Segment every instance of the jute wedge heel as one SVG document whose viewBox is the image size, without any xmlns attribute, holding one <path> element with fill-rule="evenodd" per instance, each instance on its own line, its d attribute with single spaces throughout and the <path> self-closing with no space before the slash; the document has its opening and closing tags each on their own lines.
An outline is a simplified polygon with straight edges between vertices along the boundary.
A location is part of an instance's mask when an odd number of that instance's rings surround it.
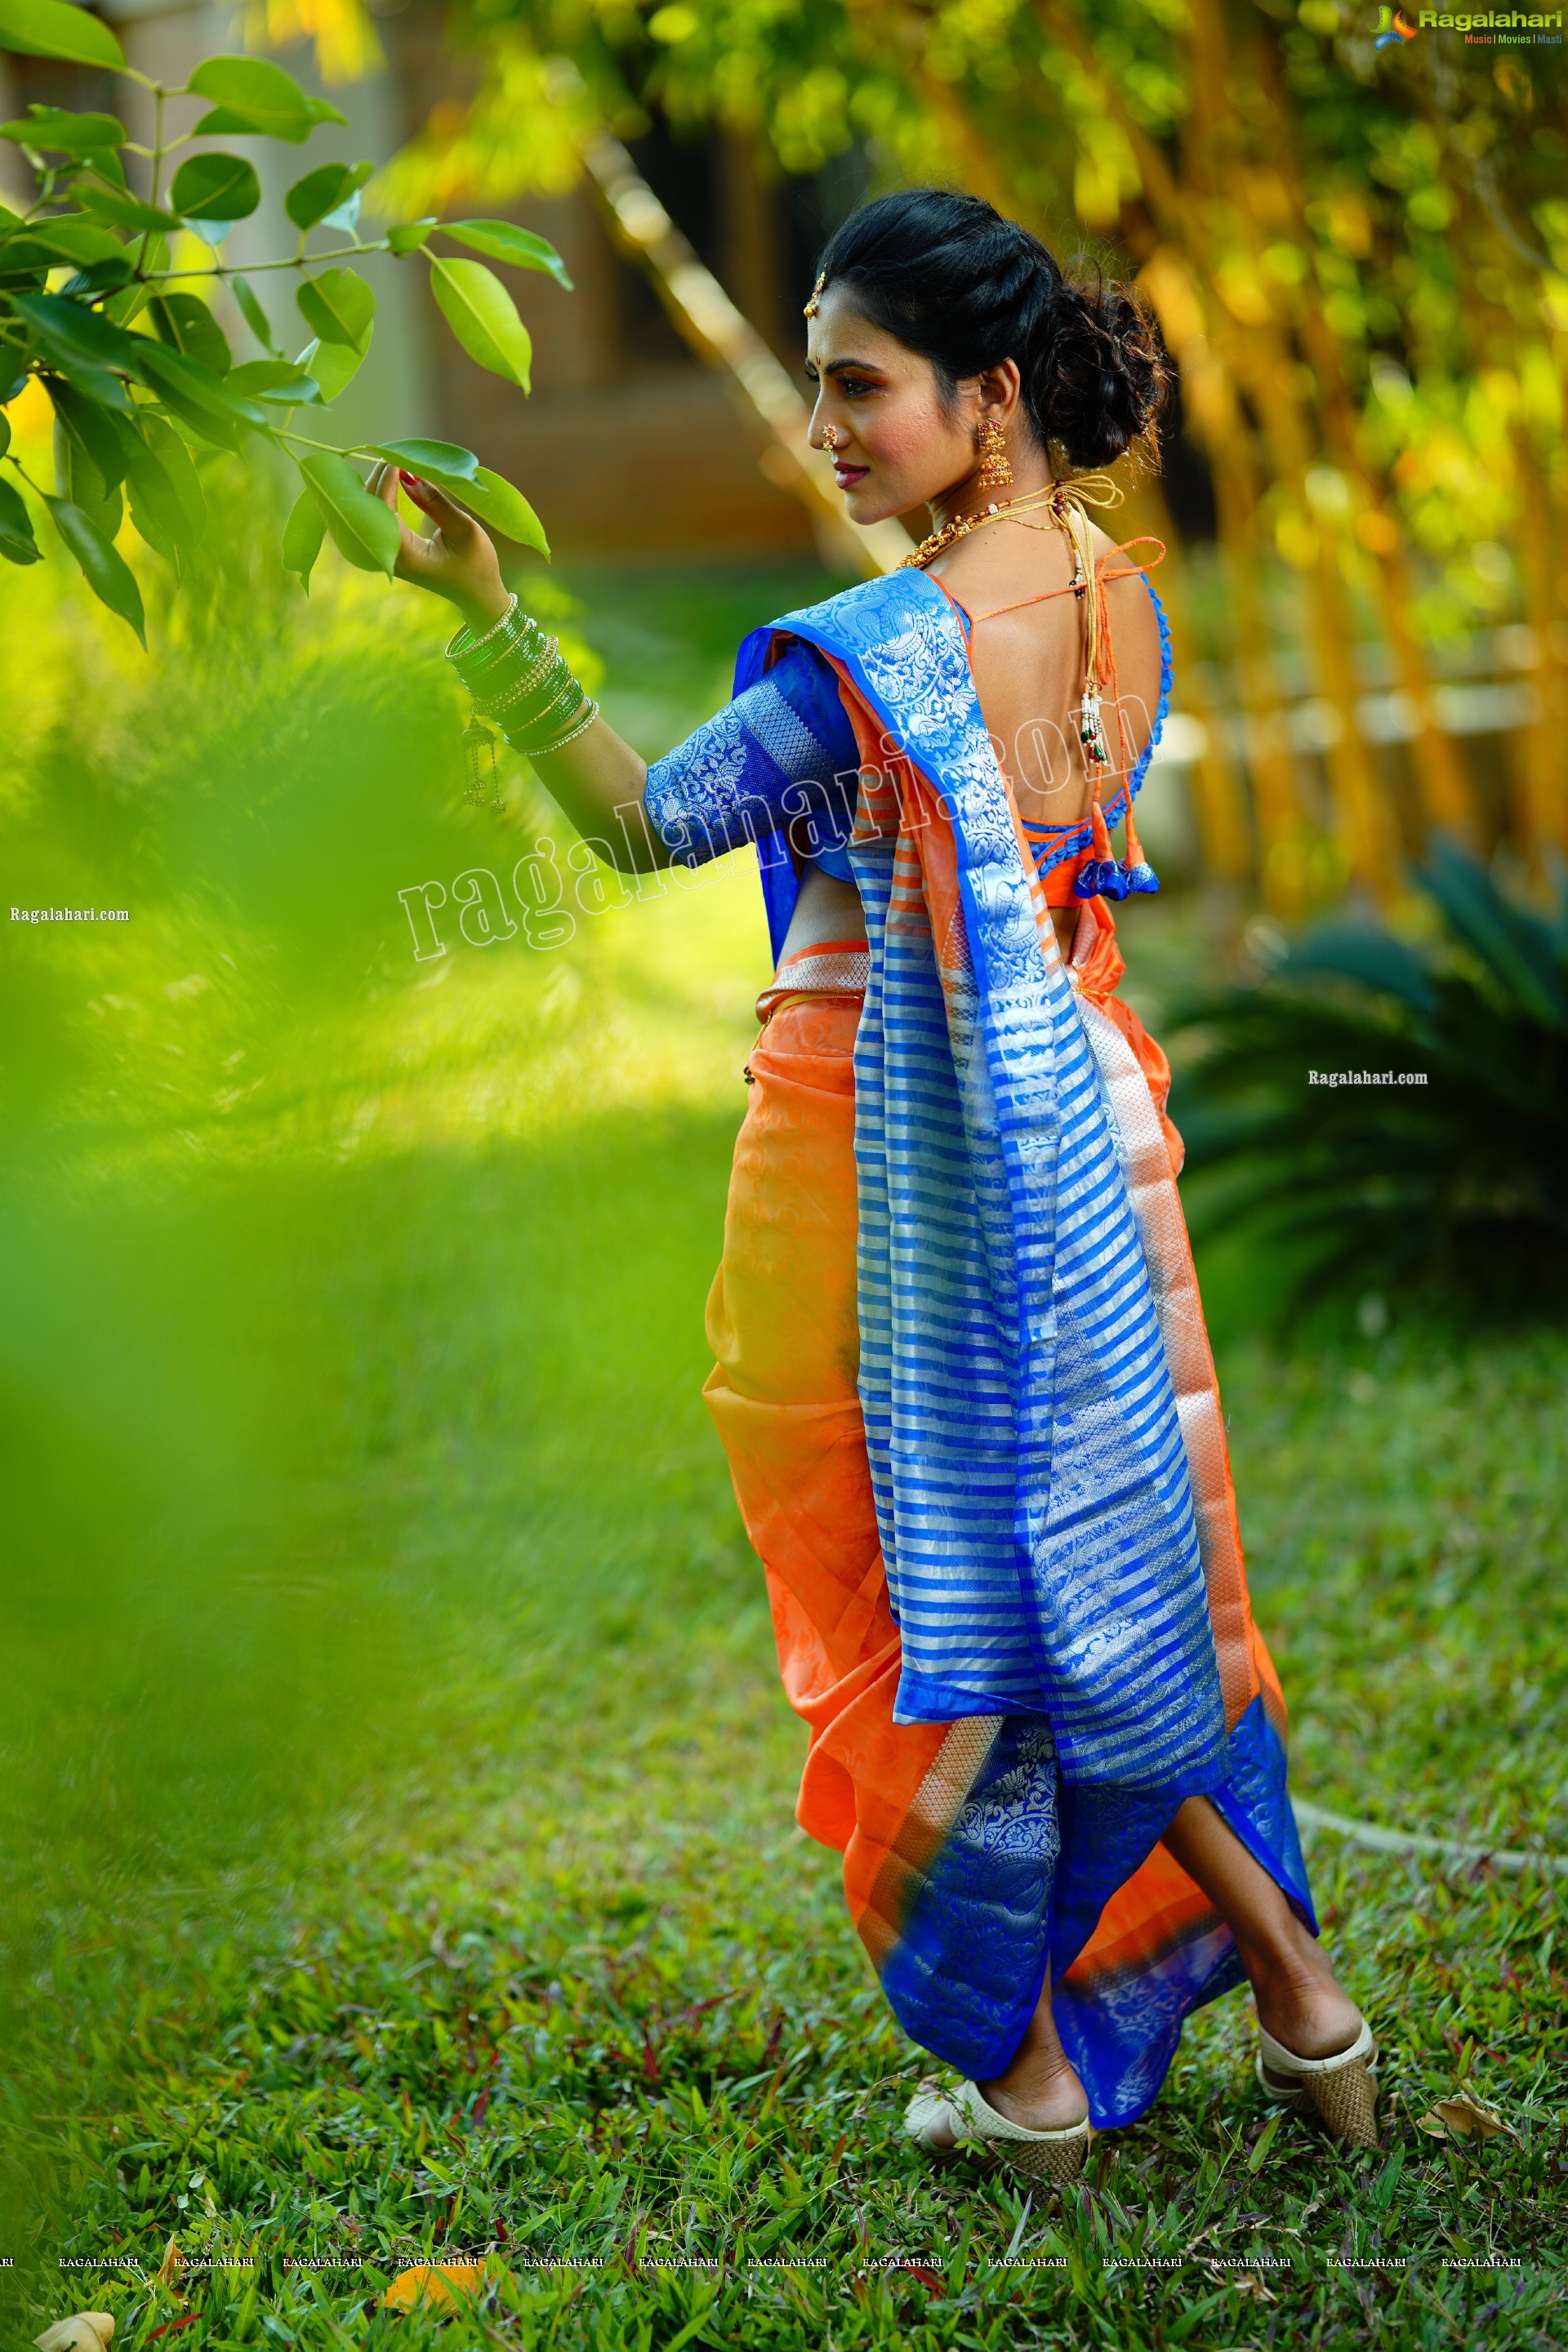
<svg viewBox="0 0 1568 2352">
<path fill-rule="evenodd" d="M 925 2078 L 906 2110 L 905 2131 L 932 2153 L 948 2153 L 946 2143 L 930 2137 L 936 2126 L 944 2126 L 959 2147 L 982 2145 L 1029 2179 L 1070 2183 L 1082 2173 L 1093 2132 L 1089 2118 L 1057 2130 L 1031 2130 L 1016 2123 L 991 2107 L 973 2081 L 964 2081 L 955 2093 L 945 2091 L 935 2077 Z"/>
<path fill-rule="evenodd" d="M 1352 2147 L 1377 2146 L 1375 2064 L 1377 2053 L 1371 2029 L 1363 2021 L 1358 2037 L 1346 2051 L 1321 2059 L 1300 2058 L 1260 2028 L 1257 2071 L 1259 2082 L 1270 2099 L 1296 2108 L 1310 2105 L 1332 2136 Z"/>
</svg>

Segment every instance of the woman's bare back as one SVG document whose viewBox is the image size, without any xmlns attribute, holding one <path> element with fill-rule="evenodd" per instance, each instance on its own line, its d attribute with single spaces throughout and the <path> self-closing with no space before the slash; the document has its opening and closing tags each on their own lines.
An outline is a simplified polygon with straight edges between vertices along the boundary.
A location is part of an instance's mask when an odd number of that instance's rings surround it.
<svg viewBox="0 0 1568 2352">
<path fill-rule="evenodd" d="M 1076 714 L 1084 686 L 1083 610 L 1070 590 L 1074 557 L 1064 533 L 1047 523 L 990 526 L 956 543 L 930 570 L 973 620 L 972 664 L 981 707 L 995 751 L 1025 820 L 1049 824 L 1080 824 L 1089 813 L 1095 791 L 1079 736 Z M 1131 576 L 1109 581 L 1105 599 L 1120 701 L 1106 701 L 1103 714 L 1113 765 L 1102 781 L 1102 799 L 1114 799 L 1124 766 L 1135 760 L 1149 740 L 1159 697 L 1162 648 L 1152 604 L 1142 579 Z M 805 875 L 783 952 L 866 936 L 863 915 L 856 888 L 812 868 Z M 1067 953 L 1077 921 L 1076 908 L 1052 910 L 1060 947 Z M 1091 538 L 1097 563 L 1115 546 L 1098 527 Z"/>
</svg>

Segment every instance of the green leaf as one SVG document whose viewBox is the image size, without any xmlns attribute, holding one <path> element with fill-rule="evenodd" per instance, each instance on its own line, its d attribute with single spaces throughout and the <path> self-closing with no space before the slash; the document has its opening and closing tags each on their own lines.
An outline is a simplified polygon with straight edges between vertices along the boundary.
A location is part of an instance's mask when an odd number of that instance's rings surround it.
<svg viewBox="0 0 1568 2352">
<path fill-rule="evenodd" d="M 308 595 L 310 577 L 323 543 L 325 524 L 322 509 L 311 488 L 303 489 L 290 510 L 283 530 L 281 551 L 284 568 L 298 574 L 302 587 Z"/>
<path fill-rule="evenodd" d="M 0 124 L 0 137 L 37 149 L 76 153 L 117 147 L 124 143 L 129 133 L 114 117 L 100 113 L 81 113 L 36 103 L 29 107 L 28 117 Z"/>
<path fill-rule="evenodd" d="M 145 649 L 146 641 L 142 600 L 134 575 L 112 544 L 81 508 L 68 499 L 46 498 L 56 525 L 94 593 L 109 608 L 129 623 Z"/>
<path fill-rule="evenodd" d="M 118 326 L 127 327 L 142 311 L 157 288 L 153 282 L 132 283 L 107 299 L 103 305 L 104 313 Z M 148 273 L 161 272 L 168 268 L 170 254 L 168 238 L 160 232 L 148 236 L 144 247 L 137 247 L 139 266 Z"/>
<path fill-rule="evenodd" d="M 279 405 L 290 406 L 321 402 L 320 382 L 290 362 L 278 358 L 247 362 L 232 369 L 226 379 L 230 388 L 254 398 Z"/>
<path fill-rule="evenodd" d="M 259 205 L 261 194 L 259 180 L 253 165 L 244 158 L 219 152 L 205 152 L 186 158 L 176 172 L 169 190 L 169 202 L 174 210 L 185 219 L 231 223 L 249 215 Z"/>
<path fill-rule="evenodd" d="M 521 544 L 533 547 L 549 560 L 550 551 L 542 526 L 528 500 L 507 479 L 487 467 L 481 467 L 473 483 L 458 482 L 455 493 L 483 522 Z"/>
<path fill-rule="evenodd" d="M 318 339 L 310 343 L 299 356 L 295 365 L 311 376 L 320 384 L 321 402 L 328 404 L 336 399 L 362 365 L 364 353 L 344 344 L 322 341 Z"/>
<path fill-rule="evenodd" d="M 107 498 L 125 477 L 124 449 L 111 413 L 76 386 L 53 375 L 43 380 L 60 425 L 76 450 L 89 461 L 99 478 L 98 499 Z M 75 486 L 68 494 L 89 506 L 98 502 L 91 495 L 84 501 Z"/>
<path fill-rule="evenodd" d="M 363 571 L 380 571 L 391 578 L 402 542 L 398 519 L 384 502 L 368 492 L 356 470 L 345 458 L 330 453 L 313 453 L 302 461 L 301 469 L 321 507 L 332 541 L 348 562 Z"/>
<path fill-rule="evenodd" d="M 128 194 L 79 179 L 73 183 L 72 193 L 83 208 L 100 219 L 131 229 L 175 230 L 181 226 L 177 216 L 163 208 L 143 202 Z"/>
<path fill-rule="evenodd" d="M 24 565 L 41 560 L 41 552 L 37 544 L 30 517 L 24 500 L 10 482 L 0 478 L 0 555 L 14 564 Z"/>
<path fill-rule="evenodd" d="M 189 355 L 143 337 L 144 353 L 142 363 L 143 378 L 168 408 L 207 441 L 237 453 L 240 444 L 236 427 L 238 421 L 267 429 L 266 412 L 245 395 L 230 392 L 223 380 Z"/>
<path fill-rule="evenodd" d="M 184 517 L 182 544 L 196 545 L 205 532 L 207 519 L 205 499 L 197 466 L 184 442 L 165 419 L 142 409 L 135 421 L 142 440 L 172 487 Z M 132 484 L 135 472 L 130 468 Z"/>
<path fill-rule="evenodd" d="M 0 0 L 0 49 L 26 55 L 62 59 L 78 64 L 120 69 L 125 67 L 124 51 L 107 26 L 82 8 L 65 5 L 63 0 Z"/>
<path fill-rule="evenodd" d="M 323 342 L 345 344 L 363 357 L 367 348 L 375 309 L 374 294 L 367 283 L 353 269 L 340 267 L 306 279 L 297 289 L 297 304 L 309 327 Z"/>
<path fill-rule="evenodd" d="M 12 437 L 12 427 L 10 419 L 4 410 L 0 410 L 0 457 L 4 457 L 9 449 Z"/>
<path fill-rule="evenodd" d="M 531 342 L 510 295 L 488 268 L 479 263 L 430 256 L 432 285 L 436 299 L 460 345 L 483 367 L 529 391 Z"/>
<path fill-rule="evenodd" d="M 303 143 L 320 118 L 294 79 L 272 62 L 256 58 L 229 56 L 206 58 L 191 73 L 186 87 L 190 94 L 213 100 L 216 112 L 204 116 L 195 127 L 200 136 L 247 131 L 273 137 L 289 143 Z M 333 110 L 330 119 L 342 120 Z"/>
<path fill-rule="evenodd" d="M 441 234 L 477 252 L 511 266 L 548 274 L 565 289 L 572 290 L 573 283 L 558 251 L 543 238 L 510 222 L 496 220 L 475 220 L 440 224 Z"/>
<path fill-rule="evenodd" d="M 82 266 L 125 252 L 125 247 L 110 229 L 79 215 L 68 215 L 37 221 L 30 226 L 27 236 L 1 248 L 7 261 L 24 247 L 37 248 L 55 257 Z"/>
<path fill-rule="evenodd" d="M 183 558 L 194 549 L 205 524 L 205 503 L 194 526 L 184 499 L 158 455 L 129 426 L 124 428 L 127 449 L 127 489 L 132 520 L 142 538 L 179 572 L 183 569 Z M 179 444 L 182 457 L 188 467 L 188 455 Z M 170 427 L 162 428 L 177 441 Z"/>
<path fill-rule="evenodd" d="M 48 362 L 74 378 L 105 405 L 129 412 L 130 398 L 114 369 L 140 379 L 145 339 L 130 336 L 100 313 L 68 298 L 43 294 L 16 294 L 12 299 L 13 310 L 26 321 Z"/>
<path fill-rule="evenodd" d="M 1247 2169 L 1252 2173 L 1258 2172 L 1265 2160 L 1286 2112 L 1285 2108 L 1279 2108 L 1266 2123 L 1247 2160 Z"/>
<path fill-rule="evenodd" d="M 366 445 L 374 455 L 386 458 L 413 474 L 422 476 L 431 467 L 444 478 L 475 481 L 479 470 L 478 457 L 458 445 L 437 439 L 415 437 L 377 445 Z"/>
<path fill-rule="evenodd" d="M 121 190 L 126 189 L 127 184 L 123 164 L 118 152 L 111 149 L 100 149 L 81 156 L 74 169 L 95 173 Z"/>
<path fill-rule="evenodd" d="M 102 295 L 121 289 L 132 280 L 135 268 L 131 257 L 122 252 L 118 252 L 76 273 L 61 289 L 62 293 L 91 302 Z"/>
<path fill-rule="evenodd" d="M 490 469 L 479 466 L 472 478 L 446 473 L 429 465 L 411 466 L 407 468 L 470 510 L 489 527 L 522 544 L 531 546 L 549 559 L 550 551 L 543 529 L 530 504 L 514 487 Z M 398 445 L 386 445 L 389 451 Z"/>
<path fill-rule="evenodd" d="M 329 122 L 344 127 L 348 127 L 348 118 L 330 102 L 320 97 L 309 96 L 306 102 L 312 126 Z"/>
<path fill-rule="evenodd" d="M 216 375 L 225 375 L 231 366 L 231 355 L 224 334 L 206 302 L 195 294 L 176 292 L 153 295 L 147 305 L 147 314 L 159 338 L 165 344 L 194 358 Z"/>
<path fill-rule="evenodd" d="M 112 541 L 121 524 L 123 507 L 118 485 L 105 489 L 98 469 L 57 414 L 54 430 L 54 457 L 56 486 L 58 495 L 81 509 L 105 538 Z"/>
<path fill-rule="evenodd" d="M 436 215 L 416 221 L 395 226 L 387 232 L 387 245 L 392 254 L 401 256 L 422 247 L 438 224 Z"/>
<path fill-rule="evenodd" d="M 265 311 L 246 278 L 237 274 L 229 281 L 236 301 L 250 331 L 266 350 L 274 357 L 280 357 L 274 341 L 271 326 Z"/>
<path fill-rule="evenodd" d="M 290 220 L 301 230 L 308 230 L 341 206 L 368 181 L 374 166 L 367 160 L 352 164 L 333 163 L 321 165 L 295 183 L 285 194 L 285 208 Z"/>
</svg>

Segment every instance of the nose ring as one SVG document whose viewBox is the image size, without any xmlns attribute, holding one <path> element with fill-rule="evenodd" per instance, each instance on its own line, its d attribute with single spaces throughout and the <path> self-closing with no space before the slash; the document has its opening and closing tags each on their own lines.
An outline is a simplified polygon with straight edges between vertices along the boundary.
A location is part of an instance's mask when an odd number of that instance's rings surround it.
<svg viewBox="0 0 1568 2352">
<path fill-rule="evenodd" d="M 824 427 L 824 448 L 830 454 L 836 453 L 840 445 L 838 437 L 838 428 L 830 425 Z"/>
</svg>

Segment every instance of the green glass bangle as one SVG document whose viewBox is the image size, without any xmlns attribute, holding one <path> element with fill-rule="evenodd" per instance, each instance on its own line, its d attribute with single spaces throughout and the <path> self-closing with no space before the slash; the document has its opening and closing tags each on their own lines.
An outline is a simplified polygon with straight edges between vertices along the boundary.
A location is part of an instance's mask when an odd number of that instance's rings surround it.
<svg viewBox="0 0 1568 2352">
<path fill-rule="evenodd" d="M 487 709 L 482 715 L 495 722 L 505 721 L 515 727 L 531 727 L 571 690 L 582 691 L 566 665 L 557 657 L 544 679 L 525 696 L 521 697 L 503 710 L 499 709 Z"/>
<path fill-rule="evenodd" d="M 467 659 L 508 628 L 518 610 L 519 599 L 514 592 L 510 597 L 503 614 L 479 637 L 474 637 L 467 623 L 461 623 L 444 648 L 446 656 L 456 663 Z"/>
<path fill-rule="evenodd" d="M 493 719 L 535 691 L 559 661 L 558 641 L 552 637 L 542 640 L 533 656 L 521 666 L 515 676 L 508 675 L 491 683 L 481 695 L 475 693 L 476 704 L 482 708 L 483 715 Z"/>
<path fill-rule="evenodd" d="M 527 755 L 533 758 L 542 757 L 561 751 L 586 730 L 600 716 L 599 706 L 588 698 L 585 709 L 564 734 L 560 735 L 552 741 L 528 747 Z"/>
<path fill-rule="evenodd" d="M 510 723 L 502 722 L 501 730 L 511 746 L 529 754 L 540 741 L 547 742 L 577 717 L 586 698 L 579 683 L 569 673 L 563 686 L 526 719 L 519 715 L 510 718 Z"/>
<path fill-rule="evenodd" d="M 514 748 L 529 751 L 531 739 L 541 736 L 547 738 L 575 716 L 585 698 L 576 680 L 569 677 L 546 700 L 524 717 L 521 713 L 510 717 L 510 723 L 502 722 L 502 731 Z"/>
<path fill-rule="evenodd" d="M 526 663 L 544 641 L 536 623 L 530 619 L 521 627 L 492 642 L 479 657 L 466 656 L 457 658 L 453 665 L 462 681 L 470 692 L 489 688 L 520 661 Z"/>
</svg>

